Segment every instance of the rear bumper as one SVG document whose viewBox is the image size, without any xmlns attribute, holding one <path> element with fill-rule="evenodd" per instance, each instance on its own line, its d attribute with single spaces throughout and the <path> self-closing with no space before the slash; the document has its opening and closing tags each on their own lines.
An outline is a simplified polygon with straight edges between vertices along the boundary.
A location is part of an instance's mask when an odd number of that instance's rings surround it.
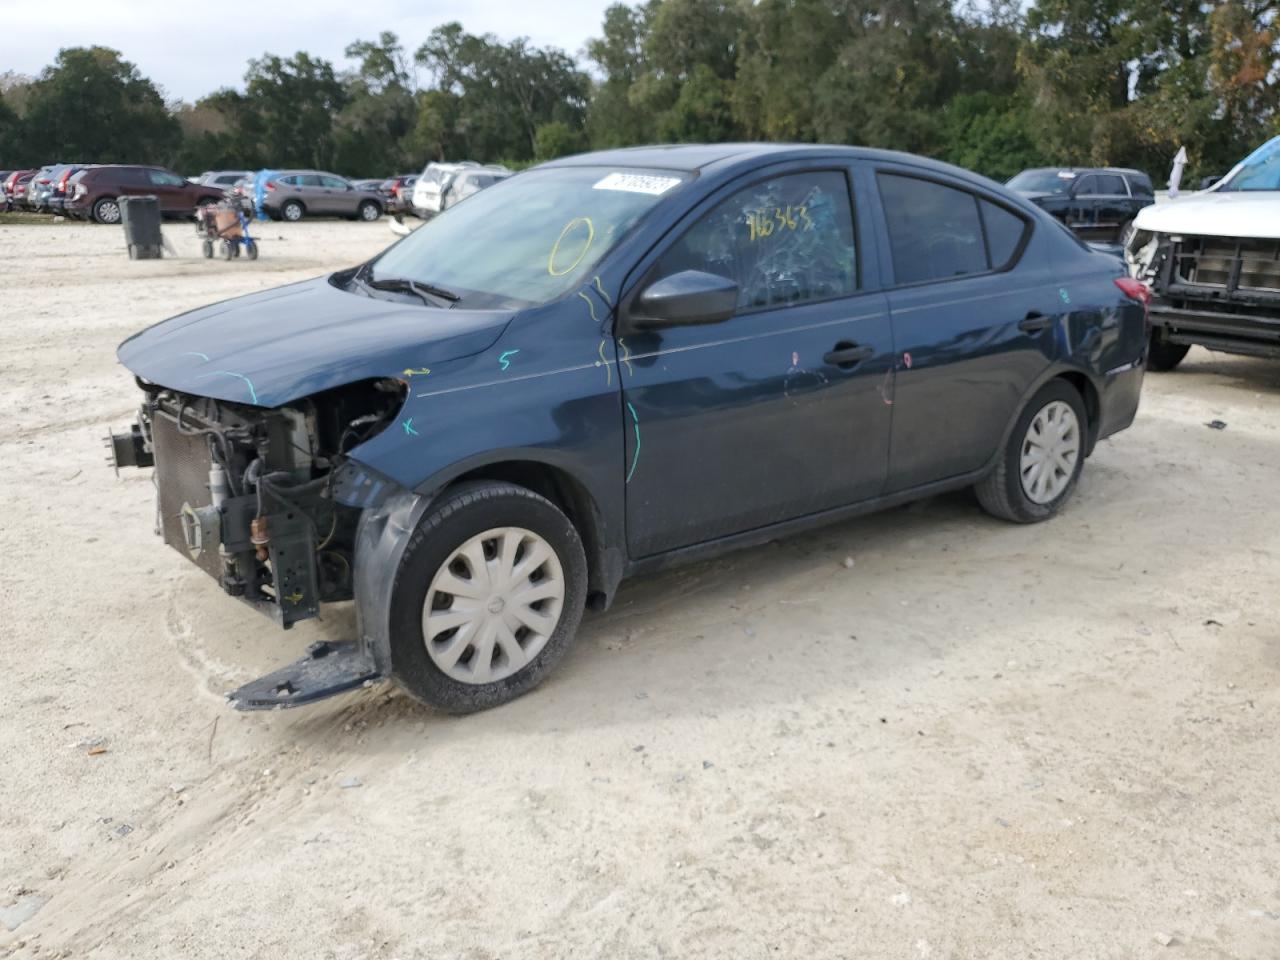
<svg viewBox="0 0 1280 960">
<path fill-rule="evenodd" d="M 1145 355 L 1132 362 L 1105 373 L 1099 388 L 1099 422 L 1096 440 L 1101 440 L 1130 426 L 1135 418 L 1139 404 L 1146 363 Z"/>
</svg>

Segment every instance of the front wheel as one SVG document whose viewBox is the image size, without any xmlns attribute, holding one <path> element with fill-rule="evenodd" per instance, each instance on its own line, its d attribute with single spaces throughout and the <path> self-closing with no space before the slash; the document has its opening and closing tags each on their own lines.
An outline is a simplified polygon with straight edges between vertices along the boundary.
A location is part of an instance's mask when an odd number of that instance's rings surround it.
<svg viewBox="0 0 1280 960">
<path fill-rule="evenodd" d="M 1046 520 L 1059 512 L 1072 495 L 1083 467 L 1088 427 L 1083 401 L 1077 390 L 1064 380 L 1053 380 L 1036 393 L 1023 410 L 994 468 L 975 488 L 980 504 L 992 515 L 1015 522 L 1028 523 Z"/>
<path fill-rule="evenodd" d="M 207 238 L 202 241 L 202 253 L 205 258 L 212 258 L 213 254 L 213 241 Z"/>
<path fill-rule="evenodd" d="M 1150 371 L 1157 372 L 1166 372 L 1171 371 L 1177 367 L 1189 352 L 1190 346 L 1186 344 L 1179 344 L 1167 342 L 1157 329 L 1150 334 L 1147 366 Z"/>
<path fill-rule="evenodd" d="M 281 207 L 281 214 L 284 220 L 291 222 L 296 222 L 302 220 L 304 213 L 304 209 L 302 204 L 295 200 L 289 200 Z"/>
<path fill-rule="evenodd" d="M 413 532 L 395 575 L 391 609 L 392 674 L 414 697 L 449 713 L 468 713 L 505 703 L 535 687 L 565 654 L 574 639 L 584 608 L 587 583 L 585 554 L 575 526 L 553 503 L 526 488 L 507 483 L 466 483 L 446 492 Z"/>
<path fill-rule="evenodd" d="M 245 254 L 248 260 L 256 260 L 258 256 L 258 249 L 255 241 L 249 239 L 245 241 Z"/>
</svg>

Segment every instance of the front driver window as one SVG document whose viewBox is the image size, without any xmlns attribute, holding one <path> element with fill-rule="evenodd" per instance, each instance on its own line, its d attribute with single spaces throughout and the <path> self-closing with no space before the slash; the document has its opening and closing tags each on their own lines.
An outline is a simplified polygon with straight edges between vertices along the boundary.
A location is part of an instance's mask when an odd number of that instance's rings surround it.
<svg viewBox="0 0 1280 960">
<path fill-rule="evenodd" d="M 828 171 L 779 176 L 740 190 L 707 213 L 660 258 L 653 275 L 663 277 L 687 270 L 699 270 L 732 279 L 739 285 L 739 308 L 744 310 L 765 308 L 848 296 L 857 291 L 857 267 L 848 183 L 843 173 Z"/>
</svg>

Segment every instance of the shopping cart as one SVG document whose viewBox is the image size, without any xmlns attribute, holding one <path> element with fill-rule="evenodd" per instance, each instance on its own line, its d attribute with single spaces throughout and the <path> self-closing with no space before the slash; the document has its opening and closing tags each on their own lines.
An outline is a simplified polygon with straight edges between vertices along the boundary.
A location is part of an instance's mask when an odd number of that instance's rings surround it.
<svg viewBox="0 0 1280 960">
<path fill-rule="evenodd" d="M 202 239 L 202 251 L 205 258 L 212 258 L 216 244 L 224 260 L 229 260 L 240 256 L 242 249 L 246 259 L 255 260 L 258 255 L 258 248 L 250 233 L 250 224 L 239 204 L 223 201 L 215 205 L 211 204 L 199 207 L 196 212 L 196 232 Z"/>
</svg>

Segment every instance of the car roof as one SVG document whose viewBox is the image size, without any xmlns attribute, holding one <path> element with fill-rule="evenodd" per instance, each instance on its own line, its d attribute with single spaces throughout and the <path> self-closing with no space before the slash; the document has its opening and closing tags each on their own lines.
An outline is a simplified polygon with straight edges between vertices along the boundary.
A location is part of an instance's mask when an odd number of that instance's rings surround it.
<svg viewBox="0 0 1280 960">
<path fill-rule="evenodd" d="M 539 165 L 543 167 L 587 166 L 645 167 L 691 172 L 714 172 L 732 175 L 740 168 L 749 169 L 761 164 L 813 158 L 859 160 L 871 162 L 890 162 L 914 168 L 921 173 L 933 173 L 970 182 L 1008 197 L 1008 190 L 1004 185 L 974 172 L 948 163 L 904 152 L 850 145 L 778 143 L 729 143 L 725 144 L 682 144 L 623 148 L 573 155 Z"/>
<path fill-rule="evenodd" d="M 1050 166 L 1046 167 L 1028 168 L 1022 173 L 1043 172 L 1058 172 L 1071 173 L 1077 175 L 1092 173 L 1124 174 L 1147 177 L 1146 173 L 1133 168 L 1126 168 L 1103 166 L 1096 167 L 1092 166 L 1085 167 L 1063 166 Z"/>
</svg>

